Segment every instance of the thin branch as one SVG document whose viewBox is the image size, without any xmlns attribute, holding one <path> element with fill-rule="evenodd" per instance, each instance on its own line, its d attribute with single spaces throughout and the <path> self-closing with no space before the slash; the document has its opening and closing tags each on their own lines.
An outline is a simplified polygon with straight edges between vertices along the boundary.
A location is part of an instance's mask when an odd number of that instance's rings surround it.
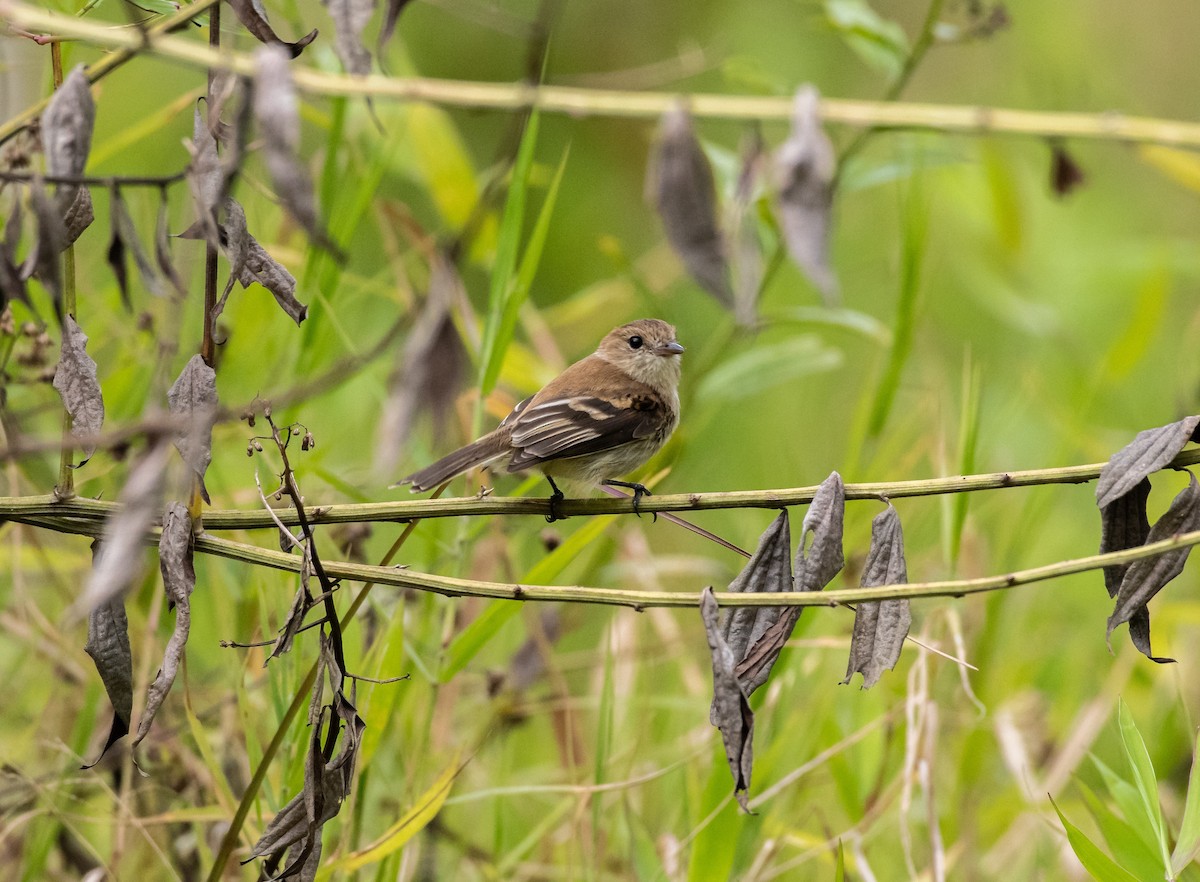
<svg viewBox="0 0 1200 882">
<path fill-rule="evenodd" d="M 55 175 L 4 170 L 0 170 L 0 180 L 19 183 L 26 183 L 39 180 L 47 184 L 57 184 L 104 187 L 106 188 L 142 186 L 159 188 L 186 180 L 187 168 L 171 175 L 153 176 L 131 176 Z"/>
<path fill-rule="evenodd" d="M 957 597 L 1000 590 L 1117 565 L 1200 544 L 1200 531 L 1181 534 L 1158 542 L 1116 552 L 1093 555 L 999 575 L 970 579 L 837 589 L 820 592 L 787 592 L 760 594 L 718 592 L 713 596 L 723 607 L 796 607 L 835 606 L 853 603 L 935 597 Z M 545 586 L 458 579 L 404 569 L 347 562 L 323 562 L 324 570 L 329 577 L 347 581 L 363 581 L 454 596 L 541 602 L 567 602 L 630 607 L 638 611 L 653 607 L 674 608 L 696 608 L 699 604 L 699 593 L 624 590 L 579 586 Z M 290 572 L 299 572 L 303 562 L 293 555 L 203 534 L 194 538 L 195 551 Z M 10 518 L 35 526 L 98 537 L 104 525 L 95 521 L 63 521 L 34 516 Z M 146 544 L 157 544 L 157 528 L 146 535 Z"/>
<path fill-rule="evenodd" d="M 890 129 L 928 129 L 946 132 L 1000 134 L 1151 143 L 1182 147 L 1200 147 L 1200 123 L 1129 116 L 1117 112 L 1061 113 L 985 107 L 823 99 L 820 106 L 823 123 Z M 679 99 L 679 93 L 608 90 L 509 83 L 495 83 L 371 75 L 363 77 L 323 72 L 297 65 L 294 69 L 295 84 L 309 93 L 336 96 L 368 96 L 480 109 L 516 110 L 534 107 L 548 113 L 657 119 Z M 215 51 L 191 39 L 162 35 L 156 28 L 139 35 L 47 11 L 13 0 L 0 1 L 0 16 L 28 29 L 43 30 L 131 53 L 146 49 L 195 67 L 225 69 L 250 77 L 254 71 L 252 55 L 243 52 Z M 706 94 L 687 95 L 689 110 L 694 117 L 737 120 L 788 121 L 794 110 L 789 97 Z M 0 128 L 0 141 L 11 134 L 8 124 Z M 187 10 L 216 0 L 200 0 Z"/>
</svg>

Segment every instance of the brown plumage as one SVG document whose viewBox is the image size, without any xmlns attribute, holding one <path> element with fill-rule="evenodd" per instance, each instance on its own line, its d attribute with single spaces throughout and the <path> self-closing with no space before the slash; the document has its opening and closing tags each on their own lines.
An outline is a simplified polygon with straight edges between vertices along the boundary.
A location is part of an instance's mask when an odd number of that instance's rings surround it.
<svg viewBox="0 0 1200 882">
<path fill-rule="evenodd" d="M 644 319 L 618 327 L 607 335 L 593 354 L 570 366 L 535 395 L 520 402 L 493 432 L 403 479 L 415 492 L 430 489 L 474 467 L 505 457 L 509 473 L 538 466 L 552 482 L 556 498 L 561 498 L 554 476 L 594 484 L 601 482 L 623 484 L 616 479 L 645 463 L 665 442 L 679 422 L 678 388 L 682 347 L 675 339 L 675 328 L 659 319 Z"/>
</svg>

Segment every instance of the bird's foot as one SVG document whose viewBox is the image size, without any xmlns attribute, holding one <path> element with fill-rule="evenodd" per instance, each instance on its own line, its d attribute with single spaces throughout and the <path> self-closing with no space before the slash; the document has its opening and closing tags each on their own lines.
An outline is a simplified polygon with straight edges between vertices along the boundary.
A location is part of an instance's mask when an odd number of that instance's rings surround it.
<svg viewBox="0 0 1200 882">
<path fill-rule="evenodd" d="M 547 475 L 547 479 L 553 489 L 553 492 L 549 499 L 550 514 L 546 517 L 546 522 L 551 523 L 560 520 L 564 520 L 565 516 L 561 515 L 558 510 L 558 504 L 564 500 L 565 496 L 552 479 Z"/>
<path fill-rule="evenodd" d="M 636 515 L 640 518 L 640 502 L 643 496 L 652 496 L 653 494 L 650 490 L 640 483 L 615 480 L 603 480 L 604 485 L 622 487 L 633 491 L 633 509 Z M 653 519 L 652 522 L 656 522 L 657 518 L 657 513 L 653 511 L 652 515 Z"/>
</svg>

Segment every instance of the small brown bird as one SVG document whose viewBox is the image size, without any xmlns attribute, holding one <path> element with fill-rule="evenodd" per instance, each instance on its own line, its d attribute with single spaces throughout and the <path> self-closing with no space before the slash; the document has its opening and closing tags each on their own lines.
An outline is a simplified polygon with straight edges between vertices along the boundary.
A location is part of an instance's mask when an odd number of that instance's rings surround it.
<svg viewBox="0 0 1200 882">
<path fill-rule="evenodd" d="M 505 457 L 509 473 L 537 466 L 544 472 L 553 489 L 550 520 L 558 519 L 554 504 L 564 498 L 553 478 L 626 487 L 634 491 L 635 510 L 640 497 L 649 493 L 644 486 L 615 479 L 641 466 L 661 448 L 679 422 L 678 386 L 681 373 L 679 355 L 684 352 L 671 325 L 658 319 L 644 319 L 618 327 L 604 337 L 595 353 L 570 366 L 536 394 L 520 402 L 494 431 L 401 480 L 416 492 L 430 489 L 474 467 Z"/>
</svg>

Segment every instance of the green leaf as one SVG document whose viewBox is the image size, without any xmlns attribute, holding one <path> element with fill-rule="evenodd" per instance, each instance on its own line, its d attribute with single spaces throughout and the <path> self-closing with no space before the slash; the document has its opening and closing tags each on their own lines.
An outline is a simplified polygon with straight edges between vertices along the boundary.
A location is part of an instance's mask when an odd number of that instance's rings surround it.
<svg viewBox="0 0 1200 882">
<path fill-rule="evenodd" d="M 1137 882 L 1137 878 L 1125 870 L 1100 849 L 1077 828 L 1069 822 L 1052 798 L 1052 804 L 1066 832 L 1070 846 L 1084 868 L 1092 877 L 1100 882 Z"/>
<path fill-rule="evenodd" d="M 524 218 L 529 176 L 533 161 L 539 125 L 539 115 L 535 112 L 530 115 L 518 150 L 502 215 L 491 279 L 487 320 L 481 349 L 479 381 L 481 400 L 493 389 L 515 325 L 515 311 L 512 324 L 506 323 L 506 315 L 509 311 L 509 302 L 517 295 L 514 277 Z"/>
<path fill-rule="evenodd" d="M 894 22 L 883 18 L 863 0 L 825 0 L 826 19 L 831 27 L 864 62 L 882 71 L 892 80 L 899 75 L 910 53 L 907 38 L 902 28 Z"/>
<path fill-rule="evenodd" d="M 1121 777 L 1096 757 L 1091 756 L 1093 763 L 1099 771 L 1111 798 L 1119 808 L 1126 821 L 1138 836 L 1148 850 L 1155 854 L 1158 849 L 1157 837 L 1151 819 L 1146 813 L 1146 809 L 1135 786 Z"/>
<path fill-rule="evenodd" d="M 1139 836 L 1137 831 L 1108 806 L 1089 788 L 1080 781 L 1075 781 L 1085 805 L 1099 828 L 1109 851 L 1119 863 L 1140 878 L 1153 878 L 1160 875 L 1160 863 L 1156 851 Z"/>
<path fill-rule="evenodd" d="M 703 378 L 696 393 L 698 400 L 731 401 L 747 397 L 777 385 L 792 381 L 806 375 L 833 370 L 842 365 L 842 352 L 829 346 L 813 335 L 797 335 L 779 343 L 764 345 L 758 344 L 720 364 Z"/>
<path fill-rule="evenodd" d="M 958 445 L 959 451 L 958 474 L 971 474 L 975 472 L 980 419 L 980 403 L 982 384 L 982 373 L 978 365 L 973 363 L 969 349 L 964 358 L 962 392 L 963 400 L 960 418 Z M 952 572 L 956 572 L 971 494 L 955 494 L 953 499 L 943 496 L 943 506 L 949 515 L 948 532 L 948 555 Z"/>
<path fill-rule="evenodd" d="M 1182 821 L 1177 842 L 1171 856 L 1171 867 L 1173 872 L 1177 874 L 1190 864 L 1200 851 L 1200 733 L 1198 731 L 1189 778 Z"/>
<path fill-rule="evenodd" d="M 1168 848 L 1165 828 L 1157 791 L 1157 783 L 1154 769 L 1143 739 L 1128 709 L 1122 700 L 1118 700 L 1118 718 L 1123 746 L 1140 797 L 1147 815 L 1150 819 L 1162 856 L 1164 869 L 1169 870 L 1171 863 Z"/>
</svg>

